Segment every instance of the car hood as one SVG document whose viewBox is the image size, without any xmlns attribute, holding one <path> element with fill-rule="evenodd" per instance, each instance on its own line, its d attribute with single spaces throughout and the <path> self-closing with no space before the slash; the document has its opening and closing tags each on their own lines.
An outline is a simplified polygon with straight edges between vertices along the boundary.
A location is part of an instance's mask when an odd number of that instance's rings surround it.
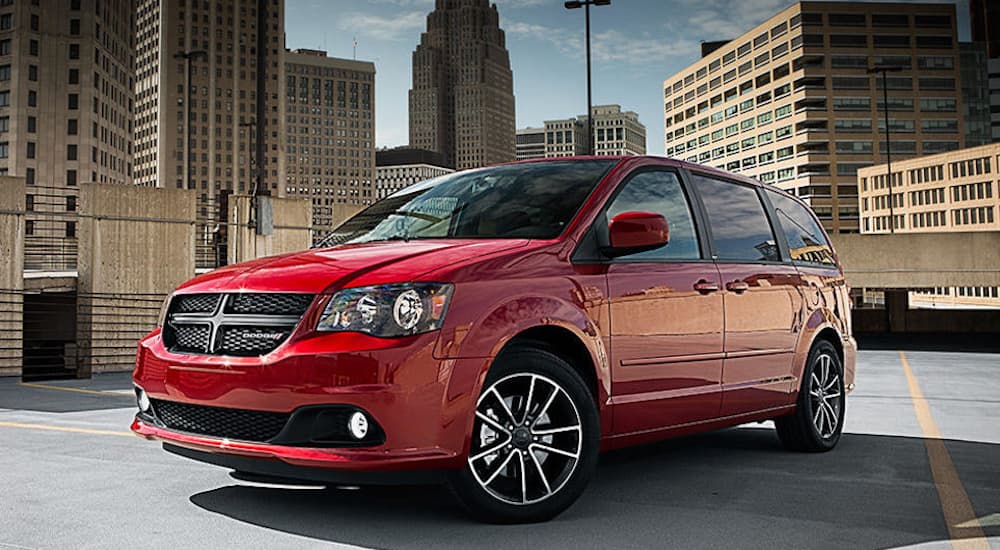
<svg viewBox="0 0 1000 550">
<path fill-rule="evenodd" d="M 528 240 L 503 239 L 499 240 L 423 240 L 378 242 L 337 246 L 269 257 L 224 267 L 194 278 L 180 286 L 177 290 L 184 293 L 249 291 L 318 293 L 343 287 L 408 281 L 457 262 L 527 245 Z"/>
</svg>

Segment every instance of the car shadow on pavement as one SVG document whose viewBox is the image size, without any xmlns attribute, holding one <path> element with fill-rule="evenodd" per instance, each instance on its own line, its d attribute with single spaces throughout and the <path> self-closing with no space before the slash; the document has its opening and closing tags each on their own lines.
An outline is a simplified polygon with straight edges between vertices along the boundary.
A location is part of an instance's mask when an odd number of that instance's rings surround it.
<svg viewBox="0 0 1000 550">
<path fill-rule="evenodd" d="M 823 454 L 785 453 L 771 429 L 738 428 L 683 438 L 604 454 L 596 477 L 579 501 L 568 511 L 547 524 L 511 526 L 482 525 L 469 520 L 444 487 L 388 487 L 319 491 L 232 485 L 196 494 L 189 499 L 198 507 L 250 524 L 319 540 L 382 548 L 447 548 L 486 547 L 523 548 L 810 547 L 893 547 L 948 538 L 922 438 L 845 434 L 837 450 Z M 951 441 L 947 443 L 979 516 L 1000 511 L 1000 495 L 995 466 L 1000 463 L 1000 445 Z M 986 535 L 1000 535 L 996 527 Z"/>
</svg>

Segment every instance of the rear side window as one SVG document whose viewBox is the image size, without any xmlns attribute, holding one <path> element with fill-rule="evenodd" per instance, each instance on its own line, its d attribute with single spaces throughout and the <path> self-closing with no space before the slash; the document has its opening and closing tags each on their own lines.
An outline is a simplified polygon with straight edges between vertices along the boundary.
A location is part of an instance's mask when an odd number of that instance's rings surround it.
<svg viewBox="0 0 1000 550">
<path fill-rule="evenodd" d="M 753 187 L 723 181 L 697 174 L 693 174 L 693 181 L 705 205 L 717 259 L 724 261 L 779 261 L 779 255 L 774 235 L 770 225 L 763 205 Z"/>
<path fill-rule="evenodd" d="M 700 259 L 700 252 L 692 216 L 690 206 L 676 174 L 668 171 L 648 171 L 639 173 L 627 181 L 608 209 L 607 216 L 608 220 L 623 212 L 632 211 L 642 211 L 662 214 L 668 222 L 669 236 L 669 243 L 661 248 L 626 256 L 629 259 L 661 260 L 666 259 Z"/>
<path fill-rule="evenodd" d="M 768 196 L 776 211 L 779 225 L 787 240 L 792 261 L 835 265 L 832 248 L 821 227 L 803 204 L 781 194 L 768 190 Z"/>
</svg>

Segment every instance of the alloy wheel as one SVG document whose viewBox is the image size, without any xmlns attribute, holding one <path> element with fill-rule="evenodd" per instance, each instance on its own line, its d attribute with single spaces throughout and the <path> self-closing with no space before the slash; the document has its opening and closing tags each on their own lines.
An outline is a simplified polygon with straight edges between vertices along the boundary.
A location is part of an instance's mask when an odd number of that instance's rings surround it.
<svg viewBox="0 0 1000 550">
<path fill-rule="evenodd" d="M 556 382 L 545 376 L 532 373 L 521 373 L 505 377 L 486 388 L 478 400 L 471 448 L 468 460 L 469 468 L 481 488 L 498 500 L 515 505 L 535 504 L 557 493 L 571 477 L 581 457 L 583 431 L 577 406 L 567 392 Z"/>
<path fill-rule="evenodd" d="M 813 417 L 812 422 L 818 434 L 825 439 L 831 437 L 836 433 L 840 418 L 843 391 L 838 371 L 833 365 L 833 358 L 827 354 L 821 354 L 816 358 L 816 362 L 812 372 L 809 392 L 812 406 Z"/>
</svg>

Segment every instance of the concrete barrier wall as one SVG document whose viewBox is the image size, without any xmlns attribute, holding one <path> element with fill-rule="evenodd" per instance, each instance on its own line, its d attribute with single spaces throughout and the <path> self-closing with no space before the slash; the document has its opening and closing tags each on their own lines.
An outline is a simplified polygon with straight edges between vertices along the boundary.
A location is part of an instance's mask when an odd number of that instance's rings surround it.
<svg viewBox="0 0 1000 550">
<path fill-rule="evenodd" d="M 22 337 L 23 317 L 23 283 L 25 184 L 22 178 L 0 176 L 0 376 L 20 376 L 22 371 L 21 360 L 23 345 Z"/>
<path fill-rule="evenodd" d="M 195 231 L 196 195 L 195 191 L 98 184 L 83 184 L 80 190 L 80 204 L 78 308 L 79 377 L 86 377 L 95 372 L 132 369 L 137 340 L 154 327 L 163 298 L 179 284 L 195 274 Z"/>
<path fill-rule="evenodd" d="M 931 309 L 912 309 L 906 311 L 903 323 L 907 333 L 1000 333 L 1000 310 L 953 310 Z M 854 309 L 853 313 L 853 330 L 857 333 L 885 333 L 890 331 L 887 313 L 885 309 Z"/>
<path fill-rule="evenodd" d="M 270 202 L 273 229 L 269 235 L 258 234 L 256 228 L 251 226 L 254 219 L 252 209 L 254 197 L 243 195 L 234 195 L 229 198 L 228 227 L 228 247 L 229 264 L 237 263 L 263 257 L 304 250 L 310 248 L 312 241 L 311 231 L 312 207 L 309 199 L 294 199 L 267 197 L 260 197 L 262 201 Z"/>
<path fill-rule="evenodd" d="M 904 289 L 946 287 L 1000 286 L 1000 231 L 979 232 L 921 233 L 886 235 L 836 234 L 831 237 L 845 271 L 848 284 L 855 288 L 887 288 Z"/>
</svg>

